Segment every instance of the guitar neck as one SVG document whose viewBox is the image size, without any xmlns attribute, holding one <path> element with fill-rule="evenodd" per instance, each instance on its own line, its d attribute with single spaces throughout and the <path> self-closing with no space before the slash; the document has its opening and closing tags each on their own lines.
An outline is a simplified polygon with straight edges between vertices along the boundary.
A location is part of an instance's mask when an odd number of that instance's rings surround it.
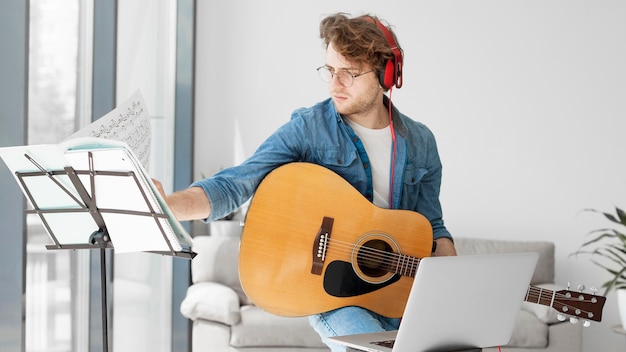
<svg viewBox="0 0 626 352">
<path fill-rule="evenodd" d="M 579 318 L 601 322 L 602 311 L 606 298 L 602 296 L 598 296 L 594 294 L 586 294 L 582 292 L 576 292 L 565 290 L 555 291 L 530 285 L 528 289 L 524 301 L 551 307 L 560 313 Z"/>
<path fill-rule="evenodd" d="M 555 301 L 556 295 L 556 291 L 554 291 L 531 285 L 528 288 L 524 301 L 531 303 L 534 303 L 546 306 L 553 307 Z"/>
</svg>

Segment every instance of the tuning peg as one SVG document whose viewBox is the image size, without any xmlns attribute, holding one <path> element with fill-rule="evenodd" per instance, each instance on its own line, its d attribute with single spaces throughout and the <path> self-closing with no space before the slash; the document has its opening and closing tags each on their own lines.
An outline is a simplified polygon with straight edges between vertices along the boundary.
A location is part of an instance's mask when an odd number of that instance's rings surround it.
<svg viewBox="0 0 626 352">
<path fill-rule="evenodd" d="M 566 320 L 566 316 L 562 314 L 557 314 L 557 319 L 562 322 Z"/>
<path fill-rule="evenodd" d="M 583 327 L 588 327 L 592 324 L 591 323 L 589 320 L 585 320 L 583 323 Z"/>
<path fill-rule="evenodd" d="M 596 295 L 598 291 L 599 290 L 595 287 L 591 287 L 590 290 L 593 295 Z"/>
<path fill-rule="evenodd" d="M 580 283 L 577 287 L 579 291 L 579 292 L 583 292 L 585 289 L 585 285 L 581 284 Z"/>
<path fill-rule="evenodd" d="M 577 324 L 579 319 L 575 317 L 570 317 L 570 323 L 575 324 Z"/>
</svg>

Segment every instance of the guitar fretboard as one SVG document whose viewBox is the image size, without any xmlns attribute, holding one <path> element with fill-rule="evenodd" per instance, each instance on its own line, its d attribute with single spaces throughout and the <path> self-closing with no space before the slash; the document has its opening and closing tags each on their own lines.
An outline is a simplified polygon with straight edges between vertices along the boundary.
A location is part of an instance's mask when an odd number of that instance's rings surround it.
<svg viewBox="0 0 626 352">
<path fill-rule="evenodd" d="M 422 259 L 402 254 L 397 254 L 393 253 L 393 258 L 390 265 L 389 264 L 388 272 L 392 272 L 404 276 L 415 277 L 417 271 L 421 260 Z"/>
<path fill-rule="evenodd" d="M 554 291 L 534 286 L 529 286 L 525 297 L 525 301 L 532 303 L 536 303 L 542 305 L 552 307 L 554 306 L 554 301 L 556 297 L 556 292 Z"/>
</svg>

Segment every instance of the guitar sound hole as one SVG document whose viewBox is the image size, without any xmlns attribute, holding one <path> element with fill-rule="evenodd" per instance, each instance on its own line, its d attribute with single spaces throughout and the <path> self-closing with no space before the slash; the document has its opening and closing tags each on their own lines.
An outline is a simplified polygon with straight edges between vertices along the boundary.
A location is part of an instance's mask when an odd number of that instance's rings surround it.
<svg viewBox="0 0 626 352">
<path fill-rule="evenodd" d="M 391 260 L 389 254 L 393 252 L 391 246 L 384 241 L 376 239 L 365 242 L 358 251 L 357 262 L 359 267 L 364 274 L 373 277 L 379 277 L 388 273 L 391 265 Z"/>
</svg>

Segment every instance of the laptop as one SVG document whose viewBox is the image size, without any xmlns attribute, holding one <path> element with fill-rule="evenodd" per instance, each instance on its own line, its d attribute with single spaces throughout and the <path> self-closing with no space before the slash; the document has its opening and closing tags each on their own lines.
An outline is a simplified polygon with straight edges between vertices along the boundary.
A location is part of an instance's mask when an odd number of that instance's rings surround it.
<svg viewBox="0 0 626 352">
<path fill-rule="evenodd" d="M 480 351 L 485 347 L 502 346 L 509 342 L 523 301 L 527 291 L 539 257 L 538 253 L 518 253 L 452 256 L 444 257 L 429 257 L 421 259 L 398 331 L 330 337 L 332 341 L 346 346 L 351 351 L 391 352 L 470 351 Z"/>
</svg>

